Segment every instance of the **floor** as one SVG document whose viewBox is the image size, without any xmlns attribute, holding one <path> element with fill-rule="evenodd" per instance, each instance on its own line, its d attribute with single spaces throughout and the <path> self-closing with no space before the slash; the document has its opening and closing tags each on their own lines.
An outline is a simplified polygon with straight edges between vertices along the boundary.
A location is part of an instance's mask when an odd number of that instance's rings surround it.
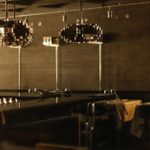
<svg viewBox="0 0 150 150">
<path fill-rule="evenodd" d="M 94 150 L 150 150 L 148 149 L 143 149 L 142 146 L 142 141 L 133 137 L 132 137 L 129 135 L 130 136 L 125 138 L 129 138 L 124 140 L 126 141 L 122 141 L 120 145 L 115 144 L 113 143 L 105 142 L 101 142 L 96 139 L 95 141 L 94 139 L 94 148 L 91 149 Z M 34 150 L 36 149 L 35 146 L 28 146 L 25 144 L 21 145 L 23 144 L 16 144 L 11 142 L 5 141 L 1 141 L 0 146 L 0 150 Z"/>
<path fill-rule="evenodd" d="M 3 141 L 2 143 L 1 141 L 0 150 L 35 150 L 35 148 L 33 147 L 23 146 L 14 144 L 10 142 Z"/>
<path fill-rule="evenodd" d="M 95 130 L 92 143 L 93 147 L 91 150 L 150 150 L 150 149 L 143 149 L 143 147 L 142 140 L 135 137 L 130 133 L 130 128 L 129 124 L 124 125 L 121 132 L 120 133 L 118 137 L 116 133 L 116 129 L 115 132 L 113 127 L 113 133 L 109 126 L 105 126 L 108 124 L 104 124 L 100 126 L 98 127 L 100 128 L 95 128 Z M 16 132 L 13 132 L 12 136 L 9 134 L 5 134 L 8 140 L 1 138 L 0 146 L 0 150 L 35 150 L 35 144 L 29 145 L 30 141 L 32 144 L 33 135 L 33 133 L 30 133 L 30 137 L 29 134 L 25 139 L 25 132 L 28 130 L 23 130 L 23 134 L 16 134 Z M 36 129 L 38 129 L 38 134 L 40 128 L 43 128 L 46 129 L 41 131 L 46 131 L 46 134 L 43 135 L 51 135 L 48 133 L 48 130 L 49 124 L 47 128 L 46 128 L 45 124 L 44 126 L 39 126 L 41 127 Z M 16 135 L 20 135 L 18 136 L 23 138 L 16 138 Z M 42 135 L 40 133 L 40 140 Z M 29 131 L 31 131 L 30 129 Z M 56 132 L 55 133 L 56 135 Z"/>
<path fill-rule="evenodd" d="M 91 149 L 94 150 L 145 150 L 147 149 L 142 149 L 140 145 L 141 144 L 137 144 L 133 143 L 135 144 L 129 144 L 125 146 L 126 145 L 119 146 L 119 147 L 107 145 L 104 144 L 104 145 L 99 144 L 95 149 Z M 0 150 L 35 150 L 35 147 L 31 147 L 27 146 L 16 145 L 12 143 L 7 142 L 5 141 L 6 142 L 1 142 L 1 145 Z"/>
</svg>

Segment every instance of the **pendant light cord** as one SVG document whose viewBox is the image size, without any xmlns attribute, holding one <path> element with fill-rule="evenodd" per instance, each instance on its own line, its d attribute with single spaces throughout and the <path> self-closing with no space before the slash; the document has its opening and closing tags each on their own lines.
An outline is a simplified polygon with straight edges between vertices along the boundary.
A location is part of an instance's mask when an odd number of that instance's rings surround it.
<svg viewBox="0 0 150 150">
<path fill-rule="evenodd" d="M 14 16 L 16 16 L 15 11 L 16 7 L 15 2 L 15 0 L 13 0 L 13 17 L 15 21 L 16 17 Z"/>
<path fill-rule="evenodd" d="M 80 24 L 83 24 L 83 2 L 84 1 L 80 0 Z"/>
<path fill-rule="evenodd" d="M 5 15 L 7 21 L 8 17 L 8 0 L 5 0 L 5 13 L 6 17 Z"/>
</svg>

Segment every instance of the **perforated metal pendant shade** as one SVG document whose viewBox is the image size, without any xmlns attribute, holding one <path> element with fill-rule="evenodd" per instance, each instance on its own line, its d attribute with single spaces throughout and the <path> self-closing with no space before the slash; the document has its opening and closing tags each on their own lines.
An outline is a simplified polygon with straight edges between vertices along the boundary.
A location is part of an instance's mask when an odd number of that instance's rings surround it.
<svg viewBox="0 0 150 150">
<path fill-rule="evenodd" d="M 60 35 L 61 39 L 66 43 L 83 43 L 95 41 L 102 41 L 102 34 L 103 32 L 100 26 L 96 24 L 71 24 L 73 25 L 68 25 L 61 30 Z"/>
<path fill-rule="evenodd" d="M 33 31 L 32 26 L 30 26 L 26 20 L 0 20 L 0 46 L 25 46 L 29 45 L 32 41 L 32 35 Z"/>
<path fill-rule="evenodd" d="M 14 5 L 14 17 L 13 19 L 9 19 L 8 16 L 8 4 L 7 0 L 5 0 L 5 4 L 6 18 L 0 20 L 0 46 L 25 46 L 29 45 L 32 41 L 33 28 L 32 25 L 29 24 L 27 18 L 26 18 L 22 20 L 16 20 L 15 17 L 15 2 Z"/>
<path fill-rule="evenodd" d="M 83 12 L 82 7 L 83 3 L 82 0 L 80 0 L 80 19 L 79 23 L 72 24 L 70 25 L 66 25 L 60 32 L 60 36 L 61 40 L 62 40 L 66 43 L 80 43 L 97 42 L 101 42 L 102 40 L 103 31 L 101 27 L 100 26 L 96 24 L 92 24 L 84 23 L 83 18 Z"/>
</svg>

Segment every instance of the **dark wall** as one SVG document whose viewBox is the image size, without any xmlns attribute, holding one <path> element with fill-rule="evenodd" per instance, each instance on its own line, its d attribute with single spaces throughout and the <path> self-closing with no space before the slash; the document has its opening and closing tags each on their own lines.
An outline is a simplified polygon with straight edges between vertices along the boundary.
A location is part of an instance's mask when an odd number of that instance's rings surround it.
<svg viewBox="0 0 150 150">
<path fill-rule="evenodd" d="M 139 6 L 121 7 L 114 10 L 118 16 L 118 19 L 114 19 L 104 24 L 107 26 L 104 26 L 106 34 L 110 34 L 108 42 L 106 41 L 103 46 L 103 82 L 104 88 L 108 88 L 112 87 L 121 90 L 150 90 L 149 66 L 150 68 L 150 51 L 149 53 L 150 45 L 149 43 L 150 39 L 150 5 L 141 5 Z M 126 19 L 125 16 L 127 14 L 131 15 L 129 19 Z"/>
<path fill-rule="evenodd" d="M 103 89 L 108 89 L 113 88 L 119 90 L 150 90 L 150 48 L 150 3 L 148 4 L 128 5 L 116 5 L 111 7 L 113 17 L 108 19 L 107 14 L 108 7 L 104 7 L 97 9 L 84 10 L 84 17 L 87 18 L 89 23 L 97 23 L 104 29 L 104 38 L 102 48 L 102 83 Z M 69 11 L 66 13 L 67 17 L 67 22 L 63 24 L 62 19 L 63 12 L 53 13 L 49 13 L 41 15 L 34 15 L 29 17 L 29 21 L 34 23 L 34 41 L 30 46 L 21 49 L 21 85 L 22 89 L 36 87 L 41 89 L 45 88 L 51 89 L 55 89 L 55 48 L 46 47 L 42 45 L 42 36 L 58 36 L 58 32 L 64 27 L 66 23 L 74 23 L 79 16 L 79 11 Z M 59 48 L 60 57 L 59 58 L 60 69 L 59 73 L 60 77 L 60 88 L 69 88 L 72 90 L 98 90 L 99 83 L 98 82 L 98 45 L 80 44 L 69 44 Z M 0 89 L 14 89 L 18 88 L 18 50 L 8 48 L 0 47 Z M 43 24 L 40 27 L 39 23 Z"/>
</svg>

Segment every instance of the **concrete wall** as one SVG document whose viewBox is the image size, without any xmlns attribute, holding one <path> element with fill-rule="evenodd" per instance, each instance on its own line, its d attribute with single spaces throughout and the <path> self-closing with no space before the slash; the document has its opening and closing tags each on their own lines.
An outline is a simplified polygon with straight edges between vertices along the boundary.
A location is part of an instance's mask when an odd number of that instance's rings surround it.
<svg viewBox="0 0 150 150">
<path fill-rule="evenodd" d="M 104 39 L 102 47 L 102 85 L 103 89 L 108 89 L 112 88 L 120 90 L 150 90 L 150 13 L 150 2 L 145 4 L 125 5 L 117 5 L 110 7 L 113 13 L 113 17 L 109 19 L 107 17 L 107 13 L 108 7 L 105 6 L 101 8 L 90 9 L 84 11 L 84 17 L 87 18 L 89 23 L 97 23 L 104 29 Z M 67 24 L 74 23 L 79 16 L 79 11 L 70 11 L 66 13 L 67 17 L 67 22 L 63 24 L 62 19 L 63 12 L 34 15 L 29 16 L 29 21 L 34 23 L 34 41 L 30 46 L 21 49 L 21 89 L 33 88 L 35 87 L 41 89 L 45 88 L 48 89 L 55 89 L 55 48 L 45 47 L 42 44 L 42 36 L 58 36 L 58 32 Z M 68 88 L 72 90 L 98 90 L 99 83 L 98 82 L 98 45 L 80 44 L 82 45 L 74 44 L 70 44 L 61 47 L 59 50 L 60 54 L 59 61 L 60 69 L 59 73 L 60 77 L 60 89 Z M 0 47 L 0 89 L 18 89 L 18 50 L 4 47 Z M 40 27 L 39 23 L 43 24 Z"/>
</svg>

